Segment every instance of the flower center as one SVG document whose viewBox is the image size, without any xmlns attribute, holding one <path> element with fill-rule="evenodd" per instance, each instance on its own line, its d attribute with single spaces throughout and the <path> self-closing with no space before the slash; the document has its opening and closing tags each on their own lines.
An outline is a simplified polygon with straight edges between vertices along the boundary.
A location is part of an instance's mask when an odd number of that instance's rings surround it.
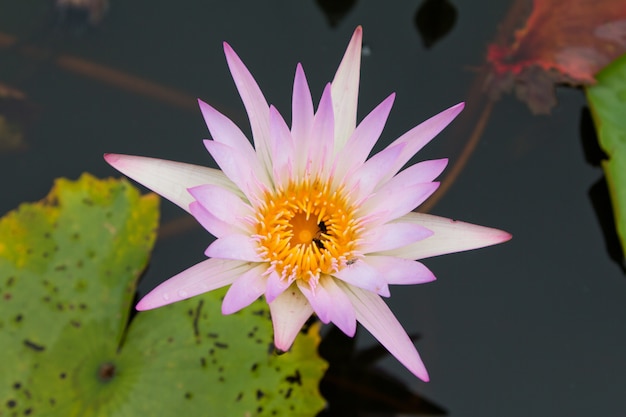
<svg viewBox="0 0 626 417">
<path fill-rule="evenodd" d="M 361 229 L 346 194 L 339 190 L 331 190 L 329 184 L 319 181 L 303 181 L 295 183 L 275 192 L 268 192 L 263 203 L 258 208 L 256 218 L 256 232 L 255 239 L 258 243 L 261 257 L 271 265 L 267 273 L 277 272 L 282 279 L 291 282 L 298 279 L 305 281 L 314 288 L 321 274 L 331 274 L 341 268 L 357 254 L 355 249 Z"/>
</svg>

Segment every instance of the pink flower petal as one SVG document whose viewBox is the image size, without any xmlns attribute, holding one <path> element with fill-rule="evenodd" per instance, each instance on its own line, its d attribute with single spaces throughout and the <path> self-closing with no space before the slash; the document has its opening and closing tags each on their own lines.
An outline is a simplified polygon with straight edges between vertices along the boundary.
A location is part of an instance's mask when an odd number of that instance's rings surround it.
<svg viewBox="0 0 626 417">
<path fill-rule="evenodd" d="M 298 286 L 309 302 L 317 315 L 323 323 L 332 322 L 347 335 L 353 337 L 356 331 L 356 316 L 350 300 L 339 286 L 335 283 L 333 277 L 323 275 L 313 291 L 308 284 L 298 281 Z"/>
<path fill-rule="evenodd" d="M 204 143 L 206 148 L 228 178 L 234 182 L 245 195 L 249 201 L 255 201 L 257 195 L 262 188 L 259 180 L 253 170 L 253 161 L 249 160 L 246 156 L 230 146 L 211 140 L 205 140 Z"/>
<path fill-rule="evenodd" d="M 216 141 L 237 150 L 255 174 L 256 177 L 260 179 L 265 183 L 269 183 L 269 179 L 265 173 L 264 168 L 261 164 L 254 149 L 248 139 L 238 127 L 228 118 L 209 105 L 200 100 L 198 100 L 202 114 L 212 137 Z"/>
<path fill-rule="evenodd" d="M 204 254 L 209 257 L 225 259 L 230 259 L 253 262 L 260 262 L 261 258 L 257 251 L 258 245 L 249 235 L 243 234 L 230 234 L 219 238 L 209 245 Z"/>
<path fill-rule="evenodd" d="M 361 44 L 363 37 L 363 29 L 359 25 L 355 31 L 338 68 L 332 83 L 332 92 L 335 120 L 335 154 L 342 149 L 352 134 L 356 125 L 356 118 L 357 104 L 359 96 L 359 78 L 361 70 Z"/>
<path fill-rule="evenodd" d="M 248 139 L 239 128 L 230 119 L 202 100 L 198 100 L 199 105 L 206 124 L 214 140 L 239 150 L 240 152 L 254 155 L 255 151 Z"/>
<path fill-rule="evenodd" d="M 386 177 L 380 182 L 384 183 L 396 174 L 416 153 L 439 133 L 461 112 L 464 107 L 464 103 L 460 103 L 434 116 L 412 129 L 390 144 L 389 147 L 401 144 L 407 144 L 403 149 L 401 157 L 396 160 L 393 165 L 389 166 Z"/>
<path fill-rule="evenodd" d="M 299 290 L 296 285 L 292 285 L 288 290 L 280 294 L 273 302 L 269 304 L 274 330 L 274 343 L 277 349 L 284 351 L 289 350 L 295 338 L 304 324 L 314 311 L 305 297 Z"/>
<path fill-rule="evenodd" d="M 266 172 L 271 172 L 270 138 L 269 115 L 269 107 L 265 98 L 258 85 L 249 71 L 231 47 L 224 41 L 224 49 L 228 65 L 232 76 L 247 112 L 250 123 L 256 151 L 265 168 Z"/>
<path fill-rule="evenodd" d="M 380 273 L 389 284 L 404 285 L 420 284 L 430 282 L 436 279 L 433 273 L 425 266 L 421 263 L 413 260 L 388 256 L 375 256 L 369 255 L 364 258 L 365 262 Z"/>
<path fill-rule="evenodd" d="M 451 253 L 480 248 L 508 241 L 512 237 L 509 233 L 496 229 L 472 224 L 436 216 L 419 213 L 410 213 L 397 220 L 403 224 L 416 224 L 427 228 L 433 232 L 432 236 L 427 239 L 380 253 L 410 259 L 419 259 Z"/>
<path fill-rule="evenodd" d="M 432 181 L 438 177 L 445 169 L 448 163 L 448 158 L 441 158 L 443 159 L 428 160 L 417 163 L 403 170 L 391 179 L 385 185 L 389 184 L 393 181 L 405 181 L 408 183 L 427 183 Z"/>
<path fill-rule="evenodd" d="M 281 279 L 280 275 L 274 271 L 268 276 L 265 292 L 265 297 L 267 302 L 270 303 L 272 302 L 290 286 L 291 282 Z"/>
<path fill-rule="evenodd" d="M 430 182 L 441 173 L 447 164 L 447 159 L 438 159 L 440 160 L 425 161 L 412 166 L 404 170 L 374 191 L 360 207 L 360 212 L 372 214 L 376 217 L 378 222 L 384 223 L 404 215 L 415 209 L 434 193 L 439 186 L 439 182 Z"/>
<path fill-rule="evenodd" d="M 271 150 L 274 176 L 273 181 L 276 186 L 285 186 L 291 178 L 294 162 L 295 153 L 294 148 L 294 141 L 287 125 L 284 120 L 275 107 L 270 106 Z"/>
<path fill-rule="evenodd" d="M 349 190 L 358 182 L 358 192 L 355 196 L 356 201 L 360 201 L 368 197 L 378 185 L 385 176 L 389 168 L 402 154 L 404 145 L 401 144 L 397 146 L 388 147 L 371 158 L 353 172 L 348 174 L 346 181 Z"/>
<path fill-rule="evenodd" d="M 251 269 L 235 280 L 225 295 L 222 305 L 222 314 L 232 314 L 248 306 L 262 295 L 265 289 L 265 284 L 266 278 L 263 274 L 267 268 L 263 263 Z"/>
<path fill-rule="evenodd" d="M 411 184 L 405 184 L 401 181 L 393 181 L 393 179 L 384 186 L 368 198 L 361 206 L 359 210 L 363 213 L 369 213 L 375 216 L 380 223 L 384 223 L 404 215 L 412 211 L 432 195 L 439 186 L 438 182 Z"/>
<path fill-rule="evenodd" d="M 249 231 L 248 223 L 244 220 L 254 218 L 254 212 L 251 206 L 240 197 L 228 190 L 218 186 L 210 185 L 202 185 L 188 189 L 189 193 L 207 210 L 218 219 L 222 221 L 237 227 L 243 231 Z"/>
<path fill-rule="evenodd" d="M 214 236 L 218 238 L 233 233 L 242 232 L 236 226 L 223 221 L 214 216 L 199 203 L 197 201 L 193 201 L 189 206 L 189 211 L 198 222 L 208 231 Z"/>
<path fill-rule="evenodd" d="M 344 289 L 356 312 L 357 319 L 387 350 L 414 375 L 427 382 L 429 377 L 425 367 L 414 345 L 399 322 L 385 303 L 379 296 L 373 293 L 350 285 L 340 284 Z"/>
<path fill-rule="evenodd" d="M 358 25 L 353 35 L 333 80 L 332 85 L 332 93 L 334 109 L 335 127 L 335 141 L 334 154 L 342 149 L 354 130 L 356 125 L 358 96 L 360 73 L 362 34 L 362 27 Z"/>
<path fill-rule="evenodd" d="M 331 95 L 331 86 L 329 83 L 324 90 L 315 116 L 311 132 L 313 137 L 309 141 L 308 159 L 312 162 L 312 169 L 314 173 L 322 173 L 328 171 L 330 167 L 330 160 L 333 152 L 334 144 L 334 126 L 333 103 Z"/>
<path fill-rule="evenodd" d="M 231 284 L 241 275 L 253 267 L 248 263 L 239 261 L 218 259 L 208 259 L 193 266 L 169 279 L 158 286 L 140 300 L 136 307 L 137 310 L 149 310 L 189 298 Z"/>
<path fill-rule="evenodd" d="M 294 81 L 292 104 L 292 123 L 291 132 L 297 149 L 301 149 L 303 145 L 307 144 L 309 140 L 309 135 L 313 126 L 314 110 L 312 99 L 310 91 L 303 68 L 299 63 L 296 69 Z"/>
<path fill-rule="evenodd" d="M 377 252 L 387 251 L 405 246 L 415 242 L 421 241 L 433 235 L 433 232 L 420 224 L 406 222 L 404 223 L 390 223 L 382 225 L 377 225 L 366 232 L 363 237 L 364 241 L 359 247 L 359 251 L 366 254 Z"/>
<path fill-rule="evenodd" d="M 335 159 L 333 171 L 336 180 L 342 181 L 347 172 L 351 172 L 364 163 L 379 138 L 386 123 L 387 119 L 395 98 L 395 94 L 392 94 L 381 103 L 364 118 L 356 128 L 344 147 L 340 150 Z"/>
<path fill-rule="evenodd" d="M 116 154 L 105 154 L 104 158 L 108 163 L 122 173 L 167 199 L 178 205 L 185 210 L 189 212 L 189 204 L 195 200 L 188 192 L 188 188 L 203 184 L 214 184 L 230 190 L 236 193 L 240 193 L 236 185 L 220 171 L 215 169 L 172 161 L 145 157 Z"/>
<path fill-rule="evenodd" d="M 380 273 L 362 260 L 358 260 L 350 265 L 347 265 L 332 275 L 335 277 L 345 282 L 388 297 L 390 294 L 387 282 Z"/>
</svg>

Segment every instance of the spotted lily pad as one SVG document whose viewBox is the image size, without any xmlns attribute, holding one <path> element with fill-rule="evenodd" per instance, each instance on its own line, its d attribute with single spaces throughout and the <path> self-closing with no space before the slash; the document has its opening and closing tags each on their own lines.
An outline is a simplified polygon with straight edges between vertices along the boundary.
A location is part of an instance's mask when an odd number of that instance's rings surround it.
<svg viewBox="0 0 626 417">
<path fill-rule="evenodd" d="M 99 180 L 84 174 L 78 181 L 58 180 L 50 195 L 42 202 L 23 205 L 0 220 L 0 349 L 2 356 L 0 379 L 0 416 L 139 416 L 143 415 L 218 416 L 314 415 L 324 404 L 317 387 L 326 367 L 316 352 L 319 341 L 317 325 L 298 337 L 290 352 L 278 356 L 273 349 L 271 324 L 265 304 L 260 302 L 233 316 L 222 316 L 219 309 L 223 292 L 213 292 L 160 309 L 138 313 L 128 324 L 137 278 L 145 267 L 154 241 L 158 215 L 156 195 L 140 196 L 137 190 L 122 180 Z"/>
</svg>

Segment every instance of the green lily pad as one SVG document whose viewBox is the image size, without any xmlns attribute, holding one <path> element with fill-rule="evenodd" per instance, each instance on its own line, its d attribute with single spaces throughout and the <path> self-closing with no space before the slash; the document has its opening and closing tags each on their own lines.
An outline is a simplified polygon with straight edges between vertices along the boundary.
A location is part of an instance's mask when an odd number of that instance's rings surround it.
<svg viewBox="0 0 626 417">
<path fill-rule="evenodd" d="M 586 92 L 601 148 L 607 154 L 608 159 L 603 161 L 602 165 L 604 170 L 612 202 L 616 227 L 624 255 L 626 259 L 626 55 L 623 55 L 605 68 L 596 76 L 597 84 L 587 88 Z"/>
<path fill-rule="evenodd" d="M 42 202 L 23 205 L 0 220 L 0 347 L 3 359 L 0 375 L 0 416 L 141 416 L 146 415 L 231 416 L 314 415 L 325 405 L 317 390 L 327 364 L 316 354 L 319 338 L 317 325 L 298 337 L 291 351 L 279 356 L 272 349 L 272 329 L 267 306 L 260 301 L 239 313 L 229 316 L 220 315 L 220 306 L 224 291 L 216 291 L 152 311 L 138 313 L 128 324 L 137 279 L 146 265 L 154 241 L 158 215 L 158 198 L 152 194 L 142 196 L 124 180 L 99 180 L 84 174 L 78 181 L 58 180 L 50 195 Z"/>
</svg>

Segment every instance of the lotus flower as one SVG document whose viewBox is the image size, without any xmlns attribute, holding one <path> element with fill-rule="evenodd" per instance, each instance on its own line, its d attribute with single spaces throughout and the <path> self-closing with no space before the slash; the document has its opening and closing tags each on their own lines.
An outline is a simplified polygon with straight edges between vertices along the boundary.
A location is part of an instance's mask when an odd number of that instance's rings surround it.
<svg viewBox="0 0 626 417">
<path fill-rule="evenodd" d="M 271 313 L 276 348 L 288 351 L 303 324 L 314 312 L 323 323 L 332 322 L 350 337 L 355 333 L 357 320 L 367 329 L 412 373 L 426 382 L 429 377 L 416 348 L 382 298 L 390 296 L 389 285 L 420 284 L 436 278 L 418 259 L 487 246 L 509 240 L 508 232 L 413 212 L 440 184 L 433 181 L 444 169 L 448 159 L 425 161 L 401 170 L 405 163 L 458 115 L 464 106 L 460 103 L 420 124 L 368 160 L 368 156 L 383 129 L 394 100 L 393 93 L 356 126 L 362 31 L 357 27 L 332 83 L 326 85 L 316 112 L 301 64 L 296 69 L 293 93 L 291 129 L 273 105 L 269 106 L 253 77 L 229 45 L 223 43 L 227 62 L 250 119 L 254 146 L 233 122 L 203 101 L 198 103 L 213 140 L 204 140 L 204 145 L 222 170 L 152 158 L 114 154 L 105 154 L 105 160 L 118 170 L 185 209 L 217 239 L 206 250 L 207 259 L 160 284 L 137 304 L 139 310 L 151 309 L 230 285 L 222 304 L 222 313 L 231 315 L 264 295 Z"/>
</svg>

